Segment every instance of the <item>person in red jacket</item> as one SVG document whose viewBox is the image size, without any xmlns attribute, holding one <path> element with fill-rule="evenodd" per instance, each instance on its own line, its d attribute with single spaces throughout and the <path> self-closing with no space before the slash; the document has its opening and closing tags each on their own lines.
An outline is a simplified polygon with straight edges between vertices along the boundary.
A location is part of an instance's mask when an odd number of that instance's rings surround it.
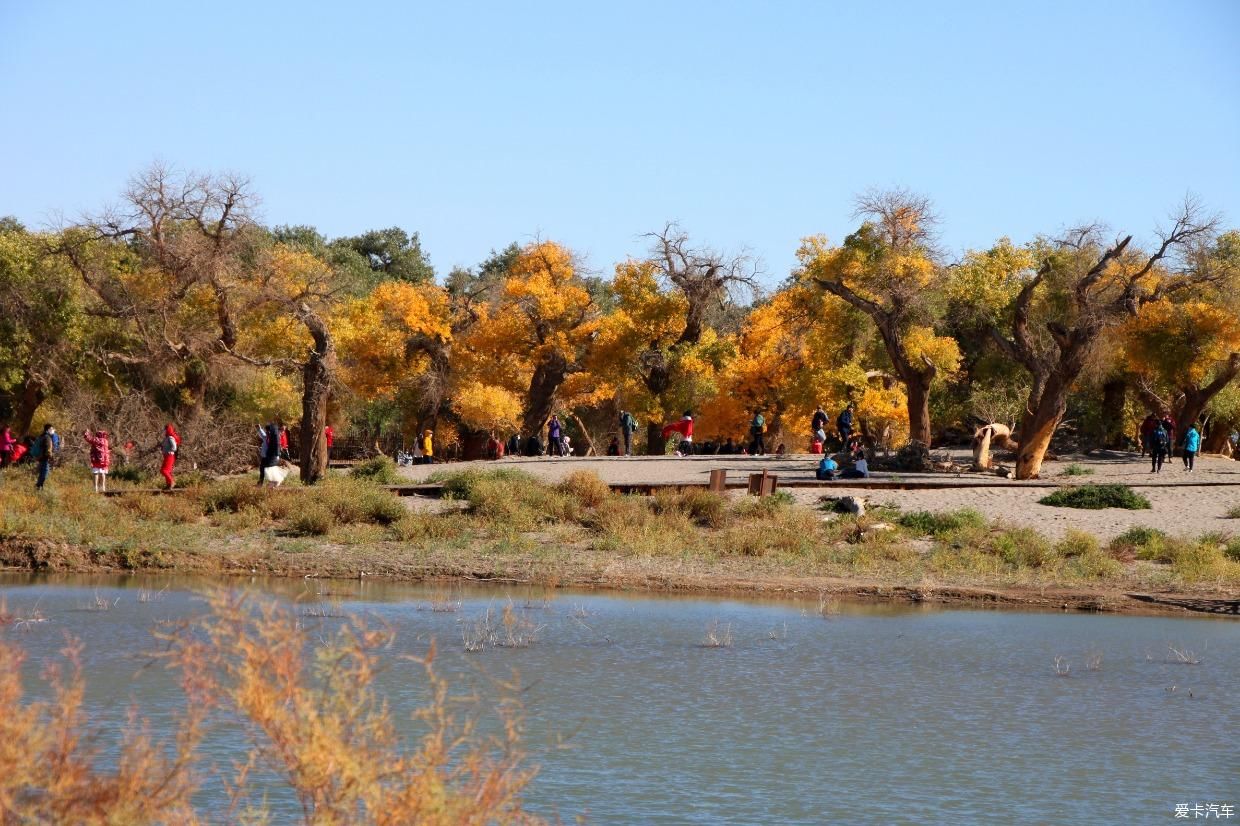
<svg viewBox="0 0 1240 826">
<path fill-rule="evenodd" d="M 680 421 L 665 426 L 662 431 L 662 435 L 665 440 L 674 432 L 680 433 L 682 437 L 677 447 L 677 455 L 690 455 L 692 451 L 694 423 L 691 411 L 686 410 Z"/>
<path fill-rule="evenodd" d="M 89 430 L 84 432 L 84 439 L 91 449 L 89 458 L 95 493 L 106 493 L 106 481 L 110 466 L 111 459 L 109 437 L 106 431 L 97 429 L 93 435 Z"/>
<path fill-rule="evenodd" d="M 0 468 L 4 468 L 13 463 L 13 452 L 18 443 L 12 432 L 10 427 L 6 424 L 0 432 Z"/>
<path fill-rule="evenodd" d="M 172 490 L 175 486 L 173 471 L 181 442 L 181 438 L 172 424 L 168 423 L 159 445 L 163 459 L 160 472 L 166 483 L 167 489 Z"/>
<path fill-rule="evenodd" d="M 1151 412 L 1141 424 L 1139 433 L 1140 437 L 1141 455 L 1143 458 L 1150 449 L 1150 440 L 1159 420 Z"/>
<path fill-rule="evenodd" d="M 334 432 L 332 426 L 329 424 L 324 426 L 324 435 L 327 455 L 330 460 L 330 455 L 334 442 Z"/>
<path fill-rule="evenodd" d="M 279 457 L 286 461 L 290 461 L 289 444 L 289 440 L 287 427 L 282 422 L 279 426 Z"/>
</svg>

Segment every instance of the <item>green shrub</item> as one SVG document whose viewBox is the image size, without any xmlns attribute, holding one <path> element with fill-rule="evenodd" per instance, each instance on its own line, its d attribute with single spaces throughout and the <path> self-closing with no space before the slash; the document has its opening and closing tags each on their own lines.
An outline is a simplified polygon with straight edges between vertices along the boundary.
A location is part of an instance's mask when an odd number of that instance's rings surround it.
<svg viewBox="0 0 1240 826">
<path fill-rule="evenodd" d="M 152 478 L 152 474 L 135 464 L 123 464 L 112 468 L 109 472 L 109 479 L 113 481 L 129 483 L 139 485 L 149 482 Z"/>
<path fill-rule="evenodd" d="M 1151 507 L 1149 501 L 1126 486 L 1113 484 L 1088 484 L 1060 489 L 1039 500 L 1040 504 L 1052 506 L 1085 509 L 1119 508 L 1132 510 L 1147 509 Z"/>
<path fill-rule="evenodd" d="M 1223 552 L 1226 557 L 1233 561 L 1240 562 L 1240 537 L 1232 537 L 1225 542 L 1223 548 Z"/>
<path fill-rule="evenodd" d="M 1086 532 L 1077 530 L 1070 530 L 1056 545 L 1056 551 L 1058 555 L 1067 558 L 1091 555 L 1098 555 L 1102 553 L 1099 543 L 1096 537 Z"/>
<path fill-rule="evenodd" d="M 403 480 L 395 463 L 390 457 L 381 455 L 359 463 L 350 471 L 349 476 L 381 485 L 394 485 Z"/>
<path fill-rule="evenodd" d="M 1173 572 L 1185 583 L 1213 582 L 1227 582 L 1232 583 L 1240 581 L 1240 565 L 1229 559 L 1222 546 L 1208 541 L 1199 541 L 1192 543 L 1180 543 L 1173 550 L 1171 562 Z"/>
<path fill-rule="evenodd" d="M 939 537 L 954 531 L 969 529 L 985 528 L 987 524 L 986 518 L 978 511 L 971 509 L 960 510 L 937 513 L 926 511 L 916 511 L 902 514 L 895 520 L 902 526 L 921 536 Z"/>
<path fill-rule="evenodd" d="M 255 509 L 266 512 L 266 503 L 269 496 L 267 489 L 256 486 L 254 482 L 247 479 L 237 478 L 209 486 L 200 494 L 203 510 L 208 514 L 223 512 L 237 513 L 245 509 Z"/>
<path fill-rule="evenodd" d="M 1083 579 L 1107 579 L 1119 577 L 1124 569 L 1122 564 L 1095 546 L 1095 550 L 1086 552 L 1072 557 L 1069 561 L 1068 568 L 1070 575 Z"/>
<path fill-rule="evenodd" d="M 1226 516 L 1229 518 L 1240 519 L 1240 505 L 1234 505 L 1227 510 Z"/>
<path fill-rule="evenodd" d="M 1060 475 L 1072 477 L 1092 475 L 1096 472 L 1093 468 L 1089 468 L 1073 462 L 1064 468 Z"/>
<path fill-rule="evenodd" d="M 1026 527 L 1005 529 L 992 537 L 992 548 L 1009 564 L 1016 567 L 1038 568 L 1048 566 L 1059 559 L 1059 555 L 1055 547 L 1043 536 L 1034 529 Z"/>
<path fill-rule="evenodd" d="M 288 527 L 291 532 L 300 535 L 322 536 L 328 533 L 335 523 L 331 510 L 319 502 L 306 502 L 294 515 L 289 521 Z"/>
<path fill-rule="evenodd" d="M 1160 530 L 1142 526 L 1135 526 L 1116 537 L 1108 544 L 1108 550 L 1114 555 L 1121 556 L 1130 554 L 1135 557 L 1140 556 L 1142 551 L 1152 546 L 1160 548 L 1166 539 L 1166 534 Z"/>
</svg>

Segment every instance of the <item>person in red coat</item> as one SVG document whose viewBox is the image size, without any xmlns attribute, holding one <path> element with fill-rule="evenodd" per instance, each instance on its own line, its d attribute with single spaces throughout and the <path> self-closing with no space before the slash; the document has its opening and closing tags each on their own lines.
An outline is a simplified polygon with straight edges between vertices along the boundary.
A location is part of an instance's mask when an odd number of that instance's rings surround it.
<svg viewBox="0 0 1240 826">
<path fill-rule="evenodd" d="M 108 433 L 103 430 L 96 430 L 93 436 L 88 429 L 84 434 L 84 439 L 91 449 L 89 458 L 95 493 L 106 493 L 106 481 L 110 466 L 110 445 Z"/>
<path fill-rule="evenodd" d="M 690 411 L 686 410 L 678 422 L 666 425 L 662 431 L 662 435 L 665 440 L 674 432 L 681 433 L 681 439 L 676 450 L 679 455 L 688 455 L 692 453 L 694 421 Z"/>
</svg>

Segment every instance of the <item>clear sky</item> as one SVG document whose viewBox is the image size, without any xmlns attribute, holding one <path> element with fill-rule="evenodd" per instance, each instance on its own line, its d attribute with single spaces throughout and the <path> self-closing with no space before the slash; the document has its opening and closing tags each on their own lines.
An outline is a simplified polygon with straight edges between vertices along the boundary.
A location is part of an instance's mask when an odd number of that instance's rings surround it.
<svg viewBox="0 0 1240 826">
<path fill-rule="evenodd" d="M 754 2 L 554 3 L 276 2 L 220 0 L 211 3 L 0 0 L 0 212 L 40 226 L 62 211 L 68 218 L 114 201 L 129 176 L 157 158 L 184 169 L 237 171 L 252 176 L 267 224 L 313 224 L 330 237 L 394 225 L 419 232 L 437 270 L 479 262 L 491 248 L 539 236 L 560 241 L 583 253 L 594 270 L 609 274 L 616 260 L 645 250 L 640 234 L 677 219 L 698 241 L 730 251 L 746 246 L 762 259 L 770 284 L 788 274 L 800 236 L 821 232 L 838 241 L 852 228 L 851 197 L 867 187 L 902 185 L 932 197 L 942 217 L 942 242 L 951 250 L 984 246 L 1003 234 L 1019 240 L 1088 219 L 1145 235 L 1191 190 L 1240 226 L 1240 1 L 1096 2 Z"/>
</svg>

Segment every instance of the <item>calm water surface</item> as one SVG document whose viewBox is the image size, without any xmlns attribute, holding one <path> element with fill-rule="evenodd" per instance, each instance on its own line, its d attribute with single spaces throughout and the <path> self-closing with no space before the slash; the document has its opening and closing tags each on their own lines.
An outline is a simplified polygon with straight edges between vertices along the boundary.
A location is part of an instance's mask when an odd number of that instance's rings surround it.
<svg viewBox="0 0 1240 826">
<path fill-rule="evenodd" d="M 1240 624 L 1227 620 L 962 611 L 843 605 L 837 615 L 823 619 L 814 603 L 627 597 L 493 590 L 454 591 L 462 605 L 456 613 L 426 610 L 448 590 L 374 583 L 266 582 L 247 586 L 323 608 L 322 590 L 335 591 L 342 610 L 381 617 L 399 632 L 395 653 L 424 653 L 432 638 L 439 644 L 438 670 L 459 688 L 494 695 L 495 681 L 519 674 L 530 758 L 541 770 L 526 794 L 530 809 L 571 820 L 579 814 L 596 823 L 790 823 L 869 822 L 1172 823 L 1179 803 L 1240 803 L 1240 695 Z M 121 723 L 129 699 L 136 699 L 157 728 L 167 725 L 181 698 L 167 673 L 142 666 L 154 623 L 202 611 L 192 582 L 174 580 L 159 602 L 139 603 L 137 587 L 163 587 L 158 580 L 34 580 L 0 579 L 0 593 L 14 614 L 37 605 L 50 621 L 2 632 L 28 649 L 27 684 L 39 694 L 38 670 L 70 632 L 84 641 L 91 713 Z M 464 653 L 460 626 L 508 601 L 542 629 L 533 647 Z M 398 710 L 408 711 L 422 699 L 418 668 L 394 659 L 380 686 Z M 243 741 L 223 730 L 209 744 L 214 757 L 226 760 Z M 732 632 L 730 648 L 700 647 L 711 623 Z M 1200 665 L 1174 663 L 1168 645 L 1196 652 Z M 291 800 L 274 795 L 275 823 L 292 818 Z M 81 610 L 97 596 L 117 603 L 106 613 Z M 312 630 L 331 630 L 339 619 L 305 619 Z M 1056 656 L 1070 664 L 1070 677 L 1055 675 Z M 1100 670 L 1086 669 L 1088 654 L 1102 655 Z"/>
</svg>

